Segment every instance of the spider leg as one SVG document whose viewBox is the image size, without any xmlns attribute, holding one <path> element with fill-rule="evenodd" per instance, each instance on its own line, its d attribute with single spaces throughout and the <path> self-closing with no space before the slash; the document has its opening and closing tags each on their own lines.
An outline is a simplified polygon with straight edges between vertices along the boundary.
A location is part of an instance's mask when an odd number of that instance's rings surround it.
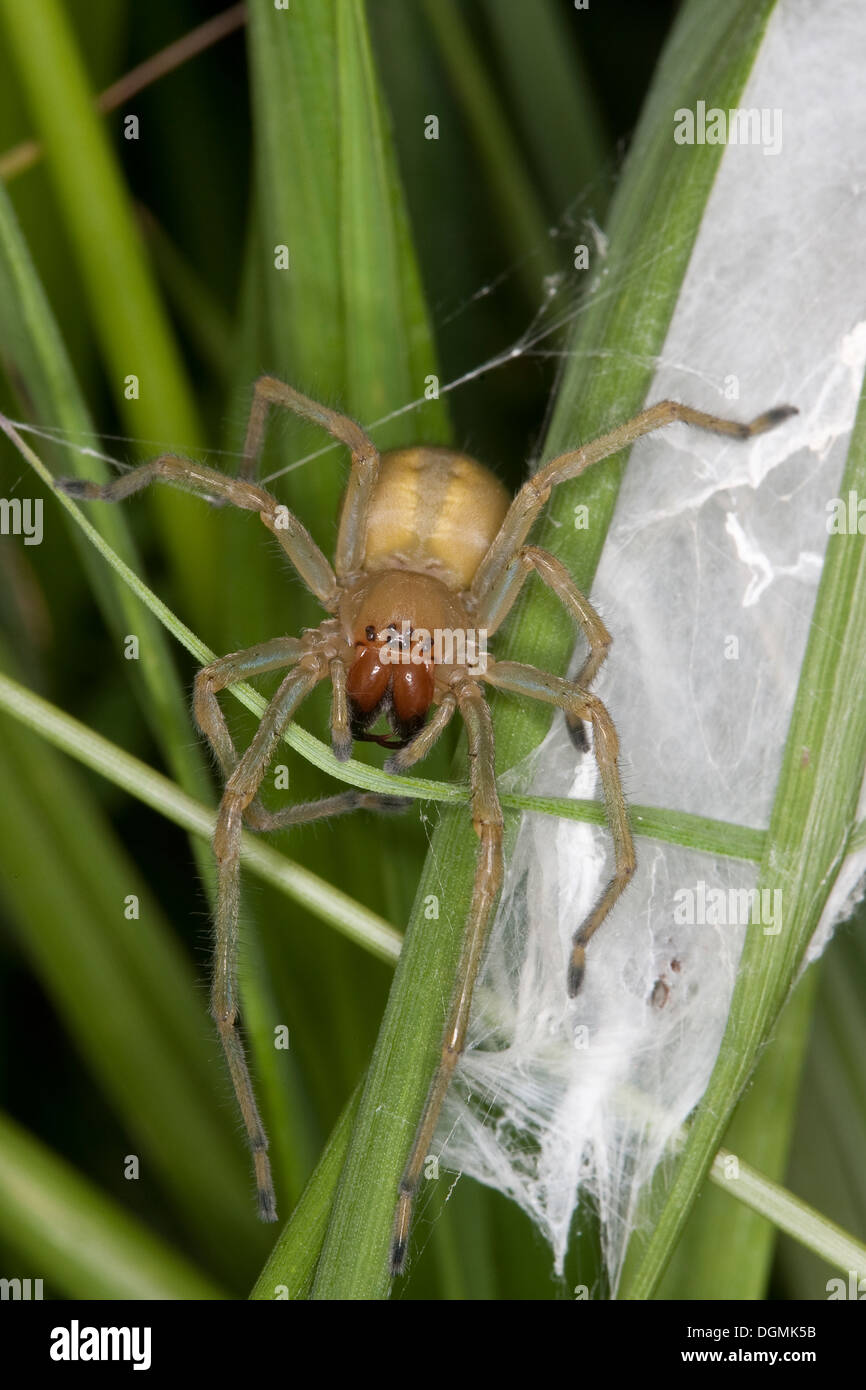
<svg viewBox="0 0 866 1390">
<path fill-rule="evenodd" d="M 276 1203 L 267 1154 L 268 1142 L 259 1113 L 240 1035 L 236 1026 L 238 1011 L 237 968 L 240 848 L 244 814 L 256 794 L 280 736 L 303 699 L 328 670 L 318 658 L 308 656 L 285 677 L 266 710 L 252 742 L 228 778 L 218 813 L 213 843 L 218 867 L 218 887 L 211 1011 L 218 1028 L 254 1160 L 260 1215 L 266 1221 L 276 1220 Z"/>
<path fill-rule="evenodd" d="M 332 796 L 293 806 L 277 812 L 268 812 L 256 796 L 246 809 L 245 819 L 250 828 L 257 831 L 278 830 L 323 818 L 348 813 L 360 809 L 382 812 L 401 812 L 409 808 L 414 798 L 350 789 Z M 333 656 L 328 668 L 332 684 L 331 733 L 333 750 L 339 761 L 346 761 L 351 754 L 352 742 L 349 726 L 346 687 L 347 672 L 344 659 L 340 656 Z"/>
<path fill-rule="evenodd" d="M 444 696 L 433 714 L 411 740 L 403 747 L 386 760 L 384 767 L 385 772 L 400 774 L 416 763 L 426 757 L 451 719 L 457 707 L 457 700 L 453 693 L 449 691 Z"/>
<path fill-rule="evenodd" d="M 413 798 L 363 791 L 358 788 L 328 797 L 292 806 L 276 812 L 268 812 L 256 798 L 247 809 L 244 820 L 250 830 L 265 832 L 278 830 L 360 810 L 371 810 L 379 812 L 403 812 L 412 804 Z"/>
<path fill-rule="evenodd" d="M 505 619 L 529 575 L 534 571 L 559 599 L 583 631 L 589 646 L 589 654 L 573 682 L 582 689 L 589 689 L 610 649 L 612 639 L 603 621 L 591 603 L 577 587 L 565 566 L 547 551 L 533 546 L 521 547 L 498 581 L 483 597 L 478 608 L 478 623 L 492 635 Z M 588 745 L 583 720 L 566 711 L 566 721 L 572 740 L 581 751 L 588 751 Z"/>
<path fill-rule="evenodd" d="M 332 700 L 330 721 L 332 750 L 338 761 L 346 761 L 350 758 L 353 744 L 348 707 L 347 686 L 347 664 L 341 657 L 334 657 L 330 664 L 330 672 L 332 687 Z"/>
<path fill-rule="evenodd" d="M 193 704 L 193 713 L 199 728 L 207 739 L 220 764 L 224 777 L 229 777 L 237 765 L 238 755 L 217 698 L 218 692 L 247 676 L 261 674 L 285 666 L 293 665 L 302 655 L 303 648 L 300 639 L 289 637 L 280 637 L 220 658 L 201 669 L 195 677 Z"/>
<path fill-rule="evenodd" d="M 258 466 L 269 408 L 273 405 L 286 409 L 321 426 L 336 439 L 348 447 L 352 457 L 352 467 L 341 511 L 336 551 L 336 571 L 340 578 L 360 570 L 363 562 L 368 508 L 379 470 L 379 452 L 363 429 L 351 418 L 305 396 L 277 378 L 265 374 L 256 381 L 247 430 L 241 474 L 242 478 L 252 478 Z"/>
<path fill-rule="evenodd" d="M 477 681 L 466 677 L 454 685 L 454 693 L 467 730 L 473 825 L 480 839 L 473 890 L 454 990 L 452 996 L 438 1064 L 400 1183 L 390 1257 L 391 1274 L 398 1275 L 404 1268 L 413 1207 L 424 1164 L 455 1068 L 464 1044 L 473 993 L 489 926 L 502 884 L 502 814 L 496 789 L 493 732 L 489 708 Z"/>
<path fill-rule="evenodd" d="M 228 778 L 237 766 L 238 756 L 217 698 L 218 692 L 247 676 L 260 674 L 295 663 L 303 655 L 304 647 L 299 638 L 280 637 L 220 658 L 200 670 L 195 679 L 193 708 L 196 722 L 210 744 L 220 764 L 224 776 Z M 409 798 L 351 791 L 340 795 L 277 812 L 268 812 L 256 796 L 245 811 L 245 823 L 253 830 L 274 830 L 357 809 L 403 810 L 411 803 Z M 339 657 L 330 662 L 330 672 L 334 688 L 334 706 L 338 705 L 338 687 L 345 691 L 345 665 Z M 332 728 L 335 751 L 338 745 L 338 731 L 332 710 Z"/>
<path fill-rule="evenodd" d="M 583 923 L 574 936 L 568 978 L 569 995 L 576 996 L 581 984 L 585 967 L 585 948 L 633 876 L 636 865 L 634 847 L 617 765 L 618 739 L 611 717 L 598 697 L 578 687 L 575 683 L 521 663 L 502 662 L 490 664 L 482 678 L 495 687 L 559 706 L 576 718 L 590 720 L 593 730 L 593 747 L 601 778 L 604 799 L 614 843 L 615 872 Z"/>
<path fill-rule="evenodd" d="M 515 497 L 499 531 L 481 562 L 473 580 L 471 594 L 476 603 L 500 583 L 517 550 L 521 546 L 555 486 L 578 476 L 594 464 L 621 451 L 642 436 L 677 421 L 712 432 L 745 440 L 771 429 L 798 412 L 793 406 L 783 406 L 769 410 L 746 424 L 712 415 L 674 401 L 663 400 L 637 414 L 630 420 L 587 444 L 558 456 L 542 467 L 525 482 Z"/>
<path fill-rule="evenodd" d="M 301 640 L 285 636 L 215 660 L 196 675 L 193 714 L 208 740 L 227 780 L 214 841 L 219 868 L 219 891 L 215 939 L 215 962 L 211 1010 L 217 1023 L 254 1158 L 261 1216 L 266 1220 L 276 1220 L 275 1201 L 267 1156 L 267 1143 L 240 1037 L 236 1030 L 237 1002 L 236 966 L 239 889 L 240 809 L 245 824 L 255 831 L 274 831 L 361 809 L 402 812 L 410 803 L 410 799 L 352 790 L 274 812 L 267 811 L 256 794 L 279 737 L 301 700 L 325 672 L 302 666 L 288 675 L 263 716 L 257 735 L 240 761 L 217 699 L 217 692 L 248 675 L 260 674 L 299 661 L 305 652 Z M 336 658 L 329 665 L 333 673 Z"/>
<path fill-rule="evenodd" d="M 157 481 L 163 481 L 210 500 L 218 499 L 245 510 L 258 512 L 263 523 L 272 531 L 306 585 L 329 612 L 335 608 L 340 592 L 333 569 L 307 530 L 290 511 L 263 488 L 248 481 L 231 477 L 192 460 L 170 455 L 162 455 L 102 485 L 79 479 L 56 479 L 55 486 L 70 497 L 87 500 L 121 501 Z"/>
</svg>

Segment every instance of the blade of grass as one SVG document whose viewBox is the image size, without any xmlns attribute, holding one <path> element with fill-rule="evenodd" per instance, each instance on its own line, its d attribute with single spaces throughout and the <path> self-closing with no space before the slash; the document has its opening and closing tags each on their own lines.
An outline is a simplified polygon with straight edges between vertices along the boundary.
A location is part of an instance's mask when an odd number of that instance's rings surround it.
<svg viewBox="0 0 866 1390">
<path fill-rule="evenodd" d="M 12 0 L 0 0 L 0 15 L 34 121 L 41 132 L 46 162 L 85 287 L 107 374 L 118 408 L 136 438 L 171 441 L 174 448 L 194 449 L 202 436 L 187 374 L 152 277 L 130 199 L 101 118 L 68 19 L 57 0 L 37 0 L 23 8 Z M 206 611 L 208 600 L 206 539 L 199 515 L 188 497 L 162 504 L 160 514 L 188 599 L 197 615 Z M 126 382 L 131 375 L 138 379 L 139 392 L 131 397 Z"/>
<path fill-rule="evenodd" d="M 396 426 L 376 431 L 378 444 L 447 440 L 448 419 L 441 401 L 423 399 L 426 376 L 436 373 L 432 334 L 410 236 L 410 230 L 373 65 L 364 7 L 359 0 L 329 2 L 294 14 L 256 3 L 250 10 L 250 36 L 258 137 L 265 265 L 269 267 L 267 302 L 270 331 L 279 361 L 291 365 L 292 378 L 315 382 L 318 393 L 339 392 L 345 408 L 365 422 L 409 401 L 418 404 Z M 317 491 L 325 491 L 324 513 L 333 519 L 339 499 L 340 481 L 306 476 L 323 470 L 306 470 L 292 481 L 311 501 Z M 285 274 L 273 268 L 273 245 L 290 240 L 290 268 Z M 319 446 L 327 442 L 318 431 L 307 436 Z"/>
<path fill-rule="evenodd" d="M 337 405 L 365 423 L 418 400 L 422 404 L 372 432 L 378 445 L 449 439 L 449 427 L 442 402 L 423 399 L 426 379 L 439 373 L 366 30 L 366 8 L 356 0 L 329 0 L 283 11 L 257 0 L 251 5 L 248 30 L 253 119 L 256 142 L 256 239 L 245 279 L 259 288 L 252 302 L 262 314 L 248 334 L 258 356 L 242 365 L 247 380 L 261 370 L 272 370 L 315 397 Z M 380 1008 L 381 976 L 365 978 L 357 958 L 323 936 L 305 967 L 327 984 L 327 1004 L 308 1049 L 333 1094 L 357 1081 L 360 1038 L 373 1038 Z M 330 554 L 347 462 L 325 436 L 280 412 L 271 425 L 263 471 Z M 335 822 L 328 835 L 307 840 L 310 867 L 327 877 L 338 863 L 341 880 L 403 920 L 414 863 L 424 853 L 421 827 L 394 828 L 402 853 L 383 857 L 376 826 L 364 818 L 361 823 Z M 270 560 L 260 544 L 244 549 L 242 566 L 234 565 L 226 609 L 235 616 L 243 607 L 273 621 L 268 635 L 286 625 L 285 597 L 275 588 Z M 291 630 L 320 621 L 322 612 L 299 585 L 291 593 Z M 321 796 L 321 776 L 303 765 L 292 771 L 293 796 Z M 278 935 L 264 925 L 272 970 L 286 969 Z M 323 700 L 312 699 L 305 719 L 324 727 Z M 287 247 L 289 268 L 279 269 L 279 247 Z M 381 865 L 374 879 L 369 872 L 373 861 Z"/>
<path fill-rule="evenodd" d="M 756 1300 L 767 1296 L 771 1265 L 778 1234 L 773 1203 L 750 1197 L 749 1175 L 754 1167 L 765 1180 L 784 1174 L 796 1109 L 796 1104 L 819 970 L 813 967 L 801 982 L 781 1019 L 778 1030 L 762 1056 L 750 1086 L 737 1107 L 724 1138 L 724 1163 L 717 1155 L 709 1174 L 711 1181 L 693 1208 L 655 1298 L 678 1300 Z M 816 1230 L 808 1221 L 799 1223 L 797 1237 L 803 1245 L 815 1249 Z M 790 1198 L 790 1210 L 798 1213 L 801 1204 Z M 715 1258 L 706 1260 L 706 1249 L 714 1248 Z"/>
<path fill-rule="evenodd" d="M 854 1272 L 858 1279 L 862 1279 L 866 1270 L 866 1246 L 823 1215 L 796 1198 L 741 1161 L 737 1160 L 738 1173 L 736 1195 L 739 1201 L 748 1205 L 765 1220 L 772 1222 L 776 1229 L 789 1234 L 836 1269 Z M 710 1174 L 714 1181 L 730 1189 L 730 1181 L 726 1172 L 735 1156 L 722 1149 L 714 1159 Z"/>
<path fill-rule="evenodd" d="M 514 139 L 500 101 L 478 52 L 470 29 L 459 7 L 449 0 L 425 0 L 423 8 L 432 35 L 454 87 L 468 127 L 477 145 L 490 182 L 498 218 L 504 228 L 531 301 L 536 301 L 540 279 L 558 268 L 550 247 L 546 220 L 531 180 L 516 151 Z M 527 248 L 535 248 L 538 255 L 527 259 Z"/>
<path fill-rule="evenodd" d="M 50 1294 L 58 1292 L 76 1299 L 216 1299 L 228 1297 L 219 1287 L 105 1195 L 93 1187 L 7 1117 L 0 1114 L 0 1217 L 5 1237 L 31 1268 L 41 1270 Z"/>
<path fill-rule="evenodd" d="M 4 306 L 0 322 L 0 349 L 39 417 L 47 420 L 67 438 L 93 440 L 95 434 L 58 329 L 4 189 L 0 188 L 0 300 Z M 140 658 L 135 667 L 142 680 L 131 684 L 158 745 L 179 782 L 193 795 L 205 799 L 210 791 L 199 750 L 190 742 L 188 709 L 161 627 L 135 599 L 128 585 L 121 583 L 98 561 L 91 545 L 82 544 L 79 529 L 71 531 L 93 593 L 119 650 L 127 633 L 135 632 L 140 638 Z M 134 568 L 141 567 L 123 510 L 107 507 L 94 514 L 93 525 L 113 551 Z M 97 459 L 87 458 L 88 476 L 104 481 L 109 473 Z M 51 475 L 46 468 L 33 464 L 42 482 L 51 488 Z M 201 859 L 199 867 L 207 882 L 209 859 Z M 80 461 L 73 456 L 73 472 Z"/>
<path fill-rule="evenodd" d="M 225 1271 L 229 1268 L 225 1233 L 213 1230 L 212 1211 L 221 1210 L 236 1252 L 254 1249 L 259 1235 L 249 1220 L 243 1151 L 218 1093 L 210 1026 L 190 968 L 147 889 L 78 776 L 41 739 L 3 717 L 0 764 L 6 796 L 2 799 L 3 899 L 36 974 L 144 1162 L 146 1178 L 157 1177 L 185 1223 Z M 136 902 L 138 917 L 128 915 L 132 899 Z M 115 1155 L 119 1172 L 123 1153 Z"/>
<path fill-rule="evenodd" d="M 100 93 L 96 103 L 99 111 L 105 114 L 118 109 L 152 84 L 243 25 L 246 20 L 246 5 L 236 4 L 195 28 L 142 63 Z M 37 141 L 28 140 L 5 152 L 0 158 L 0 179 L 7 183 L 37 164 L 42 156 L 42 148 Z"/>
<path fill-rule="evenodd" d="M 308 1296 L 327 1227 L 330 1211 L 347 1149 L 360 1095 L 358 1089 L 343 1110 L 312 1176 L 286 1227 L 259 1276 L 250 1294 L 251 1299 L 300 1299 Z"/>
<path fill-rule="evenodd" d="M 378 446 L 416 441 L 430 443 L 447 438 L 448 422 L 444 404 L 436 398 L 423 402 L 425 379 L 436 373 L 431 331 L 394 158 L 386 127 L 363 5 L 355 0 L 337 6 L 337 87 L 340 122 L 340 172 L 339 211 L 341 274 L 346 319 L 351 328 L 345 344 L 344 394 L 368 419 L 384 417 L 395 403 L 417 402 L 418 408 L 376 432 Z"/>
<path fill-rule="evenodd" d="M 866 1144 L 866 1092 L 862 1062 L 866 1040 L 866 1020 L 862 1006 L 866 981 L 866 938 L 863 931 L 866 909 L 862 903 L 850 924 L 821 963 L 819 992 L 807 1057 L 787 1184 L 842 1226 L 863 1235 L 866 1225 L 866 1178 L 861 1158 Z M 825 1294 L 826 1271 L 800 1248 L 784 1238 L 779 1244 L 776 1271 L 786 1298 L 806 1299 Z"/>
<path fill-rule="evenodd" d="M 576 11 L 566 19 L 562 10 L 546 0 L 529 8 L 519 0 L 483 0 L 483 8 L 507 85 L 509 111 L 513 112 L 529 152 L 535 177 L 543 182 L 551 208 L 566 209 L 580 192 L 590 191 L 592 215 L 599 221 L 606 210 L 607 186 L 601 179 L 612 153 L 604 121 L 592 88 L 591 76 L 581 57 L 580 13 Z"/>
</svg>

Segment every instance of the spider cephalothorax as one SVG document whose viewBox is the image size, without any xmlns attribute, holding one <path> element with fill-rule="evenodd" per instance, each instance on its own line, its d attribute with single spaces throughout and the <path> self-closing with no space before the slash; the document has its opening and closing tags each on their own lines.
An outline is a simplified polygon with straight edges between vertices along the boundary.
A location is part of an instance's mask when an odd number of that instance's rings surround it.
<svg viewBox="0 0 866 1390">
<path fill-rule="evenodd" d="M 459 639 L 472 627 L 466 606 L 436 573 L 397 569 L 365 575 L 345 593 L 339 609 L 346 637 L 353 649 L 353 660 L 346 679 L 352 737 L 377 742 L 393 749 L 404 748 L 423 725 L 431 706 L 446 695 L 458 665 L 454 660 Z M 368 732 L 382 714 L 397 737 L 394 741 Z M 422 553 L 415 561 L 425 562 Z"/>
<path fill-rule="evenodd" d="M 191 461 L 165 455 L 104 485 L 65 479 L 57 484 L 71 496 L 119 501 L 158 478 L 204 496 L 258 513 L 330 617 L 300 638 L 281 637 L 219 659 L 203 669 L 196 678 L 194 713 L 227 778 L 213 841 L 219 872 L 212 1007 L 254 1157 L 261 1217 L 277 1219 L 265 1136 L 237 1027 L 237 955 L 241 834 L 244 823 L 256 830 L 276 829 L 358 808 L 403 809 L 403 799 L 350 791 L 271 814 L 257 794 L 279 740 L 304 697 L 323 679 L 332 683 L 331 739 L 336 758 L 348 759 L 354 738 L 374 738 L 395 750 L 385 767 L 402 772 L 424 758 L 457 710 L 467 731 L 472 820 L 480 841 L 460 969 L 449 1006 L 440 1057 L 399 1185 L 390 1260 L 392 1273 L 404 1268 L 414 1198 L 455 1065 L 463 1046 L 475 980 L 502 879 L 502 816 L 496 787 L 493 732 L 483 684 L 563 708 L 579 747 L 584 723 L 589 725 L 615 851 L 612 877 L 574 936 L 566 987 L 575 995 L 583 978 L 586 946 L 630 880 L 635 868 L 634 849 L 619 778 L 617 735 L 605 707 L 589 689 L 611 643 L 606 627 L 559 560 L 525 541 L 553 488 L 661 426 L 677 421 L 740 439 L 764 432 L 796 413 L 790 406 L 771 410 L 745 425 L 663 400 L 600 438 L 552 459 L 524 484 L 513 500 L 490 472 L 470 457 L 443 448 L 417 447 L 380 455 L 360 425 L 269 376 L 256 382 L 240 478 L 231 478 Z M 334 568 L 300 522 L 253 480 L 270 405 L 279 405 L 319 424 L 352 452 L 352 470 L 341 511 Z M 485 643 L 504 621 L 531 573 L 548 586 L 582 629 L 590 650 L 574 681 L 520 663 L 492 661 Z M 219 691 L 244 677 L 288 668 L 247 751 L 239 757 L 216 697 Z M 371 726 L 384 713 L 397 739 L 370 735 Z"/>
</svg>

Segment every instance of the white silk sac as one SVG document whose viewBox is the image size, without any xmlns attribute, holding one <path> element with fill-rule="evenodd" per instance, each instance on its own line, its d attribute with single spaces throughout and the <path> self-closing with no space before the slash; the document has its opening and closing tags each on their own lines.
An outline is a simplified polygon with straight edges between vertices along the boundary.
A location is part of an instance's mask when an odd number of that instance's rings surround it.
<svg viewBox="0 0 866 1390">
<path fill-rule="evenodd" d="M 829 510 L 838 495 L 866 360 L 866 103 L 866 14 L 858 0 L 783 0 L 774 13 L 740 105 L 781 113 L 780 148 L 727 145 L 647 403 L 668 397 L 745 421 L 771 407 L 793 403 L 801 413 L 770 433 L 743 444 L 676 424 L 639 442 L 633 450 L 592 595 L 615 641 L 596 686 L 620 733 L 622 782 L 628 801 L 767 827 L 827 543 Z M 780 906 L 769 899 L 752 926 L 742 904 L 757 878 L 755 865 L 638 837 L 636 877 L 588 947 L 585 981 L 577 999 L 567 998 L 566 974 L 571 938 L 611 873 L 612 849 L 608 830 L 527 813 L 509 858 L 505 887 L 476 994 L 469 1040 L 436 1137 L 443 1164 L 509 1194 L 527 1212 L 552 1246 L 554 1270 L 561 1276 L 577 1203 L 586 1201 L 600 1224 L 608 1290 L 614 1297 L 642 1191 L 672 1139 L 702 1096 L 718 1055 L 746 930 L 774 931 Z M 594 758 L 576 754 L 558 715 L 547 739 L 509 785 L 543 795 L 601 797 Z M 843 866 L 811 954 L 860 896 L 866 865 L 854 855 Z"/>
</svg>

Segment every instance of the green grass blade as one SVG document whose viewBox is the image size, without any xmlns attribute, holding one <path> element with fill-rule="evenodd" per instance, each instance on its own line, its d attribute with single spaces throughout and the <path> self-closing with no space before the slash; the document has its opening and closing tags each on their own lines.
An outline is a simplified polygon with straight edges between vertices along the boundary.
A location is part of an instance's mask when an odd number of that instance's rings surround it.
<svg viewBox="0 0 866 1390">
<path fill-rule="evenodd" d="M 450 79 L 453 84 L 467 125 L 477 145 L 492 188 L 494 204 L 511 251 L 517 257 L 531 302 L 535 300 L 542 275 L 554 271 L 556 263 L 548 244 L 546 220 L 535 189 L 519 154 L 517 144 L 460 6 L 448 0 L 424 0 L 424 13 Z M 525 260 L 526 247 L 538 248 L 538 259 Z"/>
<path fill-rule="evenodd" d="M 792 1236 L 838 1271 L 852 1272 L 858 1282 L 866 1276 L 866 1246 L 823 1215 L 768 1180 L 749 1166 L 738 1161 L 737 1200 L 746 1203 L 767 1222 L 772 1222 L 776 1229 Z M 736 1156 L 722 1150 L 714 1159 L 711 1172 L 714 1181 L 731 1187 L 725 1169 Z M 753 1245 L 749 1242 L 748 1257 L 753 1259 Z"/>
<path fill-rule="evenodd" d="M 96 436 L 51 310 L 4 190 L 0 187 L 0 298 L 5 308 L 0 323 L 0 342 L 9 368 L 39 416 L 69 438 L 90 441 Z M 140 641 L 140 659 L 135 668 L 142 680 L 132 684 L 154 736 L 175 776 L 190 793 L 204 798 L 209 791 L 200 754 L 189 738 L 189 712 L 160 625 L 136 602 L 128 585 L 119 582 L 97 561 L 91 546 L 80 544 L 79 532 L 73 529 L 73 538 L 93 592 L 119 651 L 128 632 L 136 632 Z M 108 545 L 136 569 L 140 565 L 123 511 L 106 507 L 93 517 L 93 523 Z M 101 480 L 109 476 L 103 465 L 91 458 L 87 460 L 88 475 Z M 51 474 L 30 458 L 44 487 L 51 489 Z M 45 504 L 52 509 L 54 496 L 48 496 Z M 80 464 L 73 456 L 72 472 Z"/>
<path fill-rule="evenodd" d="M 517 0 L 483 0 L 483 7 L 507 87 L 507 109 L 513 112 L 529 153 L 534 176 L 543 184 L 551 208 L 566 209 L 583 193 L 593 216 L 599 222 L 606 209 L 607 193 L 604 174 L 612 153 L 603 117 L 594 93 L 591 75 L 581 55 L 581 14 L 576 11 L 567 17 L 561 8 L 544 0 L 529 7 Z"/>
<path fill-rule="evenodd" d="M 360 1092 L 356 1092 L 348 1103 L 332 1133 L 313 1175 L 251 1293 L 253 1299 L 295 1299 L 307 1297 L 311 1288 L 347 1150 Z"/>
<path fill-rule="evenodd" d="M 0 1217 L 6 1238 L 20 1254 L 26 1268 L 42 1270 L 49 1293 L 80 1299 L 218 1299 L 226 1296 L 220 1288 L 130 1215 L 93 1187 L 7 1117 L 0 1114 Z"/>
<path fill-rule="evenodd" d="M 7 793 L 2 802 L 3 902 L 15 923 L 17 936 L 44 988 L 119 1119 L 133 1152 L 140 1154 L 145 1182 L 157 1181 L 170 1194 L 181 1219 L 219 1262 L 225 1253 L 224 1240 L 213 1231 L 211 1212 L 218 1205 L 233 1228 L 236 1251 L 255 1244 L 245 1200 L 244 1155 L 217 1092 L 218 1074 L 212 1062 L 212 1041 L 203 1001 L 197 1002 L 192 972 L 148 890 L 75 773 L 42 740 L 3 717 L 0 768 Z M 123 1153 L 114 1154 L 115 1172 L 121 1172 Z M 81 844 L 88 844 L 88 859 L 82 857 Z"/>
<path fill-rule="evenodd" d="M 312 395 L 344 408 L 367 425 L 379 445 L 449 437 L 448 419 L 441 401 L 424 399 L 427 378 L 438 375 L 432 337 L 367 34 L 365 6 L 352 0 L 280 10 L 258 0 L 249 10 L 249 48 L 258 185 L 249 263 L 245 268 L 250 321 L 243 336 L 251 355 L 238 366 L 246 385 L 261 370 L 273 370 Z M 365 978 L 363 961 L 322 933 L 287 957 L 284 930 L 260 914 L 270 977 L 284 987 L 284 1008 L 324 1083 L 318 1094 L 355 1086 L 361 1057 L 358 1039 L 374 1037 L 385 982 L 380 971 Z M 392 832 L 402 851 L 383 860 L 380 835 L 371 819 L 356 825 L 343 821 L 305 839 L 305 862 L 315 871 L 351 885 L 358 898 L 397 921 L 405 920 L 407 890 L 425 841 L 419 825 L 395 826 Z M 326 436 L 277 411 L 265 449 L 263 471 L 279 497 L 293 507 L 330 554 L 348 461 Z M 286 598 L 274 583 L 273 564 L 258 538 L 239 543 L 226 582 L 230 645 L 236 645 L 241 612 L 251 642 L 250 613 L 263 625 L 262 637 L 286 629 Z M 321 620 L 321 611 L 298 584 L 290 592 L 291 631 Z M 323 795 L 321 774 L 292 761 L 292 798 Z M 327 998 L 325 1009 L 313 1009 L 293 978 L 298 970 L 313 977 Z M 324 693 L 300 717 L 317 731 L 327 726 Z M 291 930 L 303 932 L 308 918 L 296 915 Z M 273 1110 L 276 1096 L 263 1093 L 265 1112 Z M 281 268 L 279 247 L 287 248 L 288 268 Z M 323 1133 L 334 1118 L 329 1102 Z M 382 868 L 372 877 L 369 865 L 377 859 Z"/>
<path fill-rule="evenodd" d="M 785 1174 L 818 973 L 815 968 L 807 974 L 781 1018 L 779 1028 L 765 1052 L 724 1136 L 725 1158 L 716 1157 L 709 1175 L 711 1180 L 693 1209 L 654 1298 L 675 1300 L 760 1299 L 766 1295 L 777 1240 L 776 1203 L 764 1200 L 763 1185 L 769 1178 L 780 1180 Z M 784 1229 L 794 1229 L 801 1248 L 823 1249 L 823 1236 L 810 1219 L 803 1219 L 802 1204 L 788 1197 Z M 760 1182 L 753 1184 L 749 1178 L 753 1168 L 760 1172 Z"/>
<path fill-rule="evenodd" d="M 362 403 L 365 420 L 386 417 L 397 402 L 418 404 L 375 434 L 379 448 L 416 441 L 445 442 L 449 426 L 443 405 L 435 398 L 423 402 L 427 378 L 436 374 L 431 332 L 377 80 L 363 5 L 359 0 L 344 0 L 337 6 L 337 91 L 340 120 L 340 176 L 339 199 L 340 260 L 346 322 L 353 326 L 345 341 L 345 400 Z"/>
<path fill-rule="evenodd" d="M 820 965 L 820 985 L 805 1068 L 787 1182 L 789 1186 L 839 1225 L 863 1235 L 866 1206 L 866 1180 L 861 1159 L 866 1141 L 866 1092 L 862 1063 L 866 1021 L 862 1004 L 866 980 L 866 955 L 863 926 L 866 916 L 862 903 L 847 929 L 842 932 Z M 789 1299 L 808 1299 L 826 1293 L 827 1268 L 785 1237 L 779 1243 L 776 1271 L 780 1288 Z"/>
<path fill-rule="evenodd" d="M 43 143 L 46 161 L 85 287 L 104 362 L 116 401 L 136 439 L 170 441 L 175 450 L 196 448 L 202 434 L 186 373 L 148 264 L 134 212 L 91 90 L 71 26 L 58 0 L 37 0 L 27 7 L 3 0 L 0 16 L 32 114 Z M 190 601 L 201 611 L 207 603 L 206 564 L 201 521 L 188 498 L 163 509 L 162 521 L 173 547 Z M 129 376 L 138 377 L 139 393 L 132 399 L 124 384 Z"/>
</svg>

